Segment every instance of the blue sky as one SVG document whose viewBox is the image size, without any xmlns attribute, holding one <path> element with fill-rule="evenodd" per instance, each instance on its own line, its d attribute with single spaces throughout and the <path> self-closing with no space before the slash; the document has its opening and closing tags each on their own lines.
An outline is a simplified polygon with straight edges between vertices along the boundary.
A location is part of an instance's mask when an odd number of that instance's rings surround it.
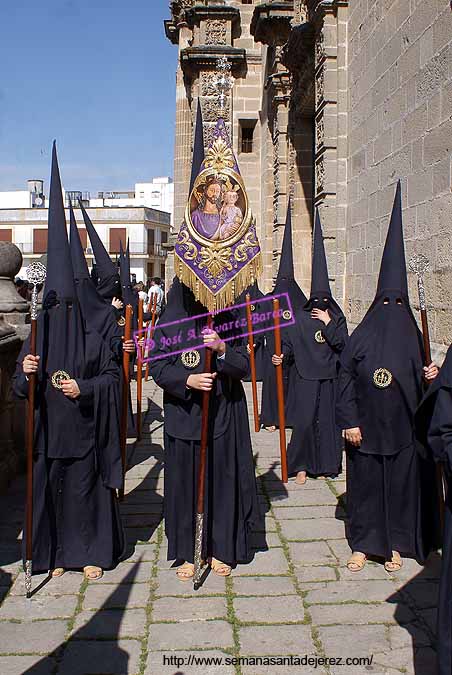
<svg viewBox="0 0 452 675">
<path fill-rule="evenodd" d="M 135 182 L 146 181 L 157 175 L 173 175 L 173 149 L 174 139 L 176 47 L 165 39 L 162 19 L 169 18 L 168 0 L 0 0 L 0 190 L 25 189 L 26 179 L 45 179 L 47 194 L 52 139 L 57 139 L 62 181 L 67 189 L 90 190 L 93 196 L 99 190 L 132 188 Z"/>
</svg>

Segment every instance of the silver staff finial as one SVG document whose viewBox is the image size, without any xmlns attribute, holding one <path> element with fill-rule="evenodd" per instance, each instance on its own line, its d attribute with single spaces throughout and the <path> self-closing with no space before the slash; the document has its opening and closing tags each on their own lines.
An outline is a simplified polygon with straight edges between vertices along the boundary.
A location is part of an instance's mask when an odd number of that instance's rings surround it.
<svg viewBox="0 0 452 675">
<path fill-rule="evenodd" d="M 27 267 L 26 272 L 28 282 L 33 286 L 31 300 L 31 307 L 30 309 L 31 319 L 35 320 L 37 317 L 37 311 L 38 285 L 44 283 L 46 276 L 46 267 L 40 262 L 37 261 L 32 263 Z"/>
<path fill-rule="evenodd" d="M 426 302 L 424 280 L 424 274 L 428 271 L 429 267 L 429 261 L 427 257 L 422 254 L 418 254 L 412 258 L 409 262 L 409 267 L 410 271 L 416 274 L 417 278 L 419 297 L 420 309 L 424 311 L 426 310 Z"/>
<path fill-rule="evenodd" d="M 223 56 L 216 61 L 216 70 L 217 76 L 215 80 L 215 84 L 219 91 L 219 106 L 221 111 L 223 111 L 225 107 L 227 96 L 234 84 L 234 78 L 231 74 L 232 67 L 226 56 Z"/>
<path fill-rule="evenodd" d="M 418 254 L 412 258 L 409 262 L 409 267 L 410 271 L 414 273 L 419 276 L 419 275 L 423 275 L 428 271 L 429 267 L 429 261 L 427 257 L 422 254 Z"/>
</svg>

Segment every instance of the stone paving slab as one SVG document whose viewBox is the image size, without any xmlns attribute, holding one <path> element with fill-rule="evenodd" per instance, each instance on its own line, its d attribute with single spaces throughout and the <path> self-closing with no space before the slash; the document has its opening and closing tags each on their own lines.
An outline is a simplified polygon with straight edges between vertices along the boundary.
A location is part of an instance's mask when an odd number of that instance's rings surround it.
<svg viewBox="0 0 452 675">
<path fill-rule="evenodd" d="M 70 618 L 74 614 L 79 598 L 75 595 L 66 595 L 58 597 L 50 596 L 41 596 L 37 594 L 30 599 L 23 596 L 9 596 L 3 603 L 1 609 L 1 619 L 13 619 L 25 622 L 43 619 Z"/>
<path fill-rule="evenodd" d="M 331 518 L 319 518 L 314 519 L 302 520 L 287 520 L 281 521 L 281 529 L 282 533 L 287 540 L 292 541 L 321 540 L 330 539 L 342 539 L 344 532 L 344 525 L 342 521 Z"/>
<path fill-rule="evenodd" d="M 189 621 L 194 619 L 197 621 L 204 621 L 212 619 L 225 618 L 227 614 L 226 597 L 204 597 L 182 598 L 166 597 L 157 599 L 153 604 L 152 617 L 152 622 L 173 621 Z"/>
<path fill-rule="evenodd" d="M 90 584 L 85 593 L 83 604 L 83 609 L 88 610 L 93 609 L 97 609 L 101 607 L 105 609 L 122 608 L 146 607 L 149 599 L 150 591 L 147 584 L 138 583 L 131 585 L 123 584 L 119 585 L 115 584 Z"/>
<path fill-rule="evenodd" d="M 62 577 L 49 579 L 47 583 L 40 588 L 37 594 L 40 597 L 45 596 L 78 595 L 81 587 L 83 581 L 83 574 L 78 572 L 66 572 Z M 22 571 L 15 581 L 10 591 L 10 595 L 19 596 L 25 596 L 25 576 Z M 49 574 L 40 574 L 38 575 L 33 575 L 33 589 L 37 589 L 42 583 L 48 579 Z"/>
<path fill-rule="evenodd" d="M 314 648 L 312 640 L 310 627 L 302 625 L 286 625 L 282 626 L 274 625 L 269 626 L 246 626 L 239 629 L 241 652 L 244 655 L 275 655 L 290 654 L 297 655 L 307 653 L 314 653 Z"/>
<path fill-rule="evenodd" d="M 33 668 L 33 675 L 53 675 L 55 667 L 56 661 L 53 659 L 46 657 L 41 658 L 33 656 L 8 656 L 6 657 L 0 657 L 0 672 L 4 675 L 24 675 L 28 669 Z"/>
<path fill-rule="evenodd" d="M 131 638 L 144 634 L 146 623 L 146 613 L 144 609 L 127 609 L 124 611 L 120 609 L 112 609 L 110 610 L 99 610 L 83 611 L 78 614 L 76 618 L 74 627 L 71 634 L 81 640 L 104 639 Z"/>
<path fill-rule="evenodd" d="M 160 650 L 167 651 L 190 649 L 219 648 L 233 647 L 233 639 L 232 628 L 229 622 L 214 620 L 205 622 L 200 627 L 200 623 L 195 621 L 185 621 L 179 624 L 175 623 L 169 624 L 153 624 L 150 629 L 148 644 L 149 649 L 155 650 L 157 645 Z"/>
<path fill-rule="evenodd" d="M 271 597 L 235 598 L 233 603 L 236 617 L 241 623 L 263 623 L 268 624 L 302 622 L 305 617 L 305 613 L 302 601 L 298 596 L 288 598 L 284 597 Z"/>
<path fill-rule="evenodd" d="M 285 596 L 297 594 L 293 582 L 290 577 L 276 576 L 269 577 L 265 576 L 247 577 L 239 577 L 233 576 L 233 591 L 235 595 L 254 596 Z"/>
<path fill-rule="evenodd" d="M 67 630 L 67 621 L 57 620 L 52 620 L 48 621 L 38 621 L 24 625 L 14 622 L 2 622 L 0 625 L 0 654 L 27 654 L 34 653 L 47 654 L 63 643 Z"/>
<path fill-rule="evenodd" d="M 141 643 L 137 640 L 120 640 L 114 641 L 70 641 L 66 648 L 63 659 L 58 669 L 58 675 L 136 675 L 139 671 L 139 666 L 141 650 Z"/>
</svg>

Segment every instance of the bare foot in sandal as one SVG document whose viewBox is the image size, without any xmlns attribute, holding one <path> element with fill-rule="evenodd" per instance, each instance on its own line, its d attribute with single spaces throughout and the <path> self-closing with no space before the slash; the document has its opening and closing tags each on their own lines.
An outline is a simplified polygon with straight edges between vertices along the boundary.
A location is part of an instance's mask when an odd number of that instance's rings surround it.
<svg viewBox="0 0 452 675">
<path fill-rule="evenodd" d="M 219 576 L 224 577 L 230 576 L 232 570 L 231 566 L 227 565 L 227 564 L 212 557 L 210 564 L 211 568 L 215 574 Z"/>
<path fill-rule="evenodd" d="M 88 565 L 83 568 L 85 579 L 90 580 L 96 580 L 100 579 L 103 575 L 103 569 L 97 566 Z"/>
<path fill-rule="evenodd" d="M 351 556 L 346 565 L 349 571 L 354 572 L 361 572 L 367 562 L 367 558 L 365 554 L 361 552 L 353 552 Z"/>
<path fill-rule="evenodd" d="M 393 550 L 392 555 L 392 561 L 385 561 L 384 567 L 386 571 L 391 573 L 400 571 L 403 565 L 403 562 L 399 552 Z"/>
<path fill-rule="evenodd" d="M 177 578 L 182 581 L 187 581 L 194 577 L 194 564 L 186 562 L 177 568 L 176 574 Z"/>
<path fill-rule="evenodd" d="M 276 426 L 272 425 L 273 426 L 266 426 L 264 427 L 267 432 L 275 432 L 276 430 Z"/>
<path fill-rule="evenodd" d="M 305 471 L 299 471 L 297 474 L 295 481 L 298 485 L 303 485 L 305 484 L 307 480 L 307 476 Z"/>
<path fill-rule="evenodd" d="M 65 569 L 61 567 L 57 567 L 59 568 L 55 568 L 51 573 L 51 576 L 55 578 L 61 577 L 65 573 Z"/>
</svg>

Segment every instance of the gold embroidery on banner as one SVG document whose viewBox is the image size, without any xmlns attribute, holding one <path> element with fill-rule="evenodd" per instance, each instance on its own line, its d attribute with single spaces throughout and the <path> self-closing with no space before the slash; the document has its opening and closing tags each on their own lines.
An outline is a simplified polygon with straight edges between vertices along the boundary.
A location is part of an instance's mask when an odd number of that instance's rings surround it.
<svg viewBox="0 0 452 675">
<path fill-rule="evenodd" d="M 231 248 L 222 249 L 201 247 L 200 256 L 203 260 L 198 264 L 199 269 L 206 268 L 211 275 L 216 278 L 225 270 L 232 271 L 232 265 L 230 261 L 232 254 Z"/>
<path fill-rule="evenodd" d="M 226 167 L 230 168 L 234 168 L 234 158 L 232 150 L 225 142 L 222 138 L 218 138 L 208 150 L 206 156 L 204 164 L 206 168 L 211 168 L 217 171 L 220 171 Z"/>
</svg>

